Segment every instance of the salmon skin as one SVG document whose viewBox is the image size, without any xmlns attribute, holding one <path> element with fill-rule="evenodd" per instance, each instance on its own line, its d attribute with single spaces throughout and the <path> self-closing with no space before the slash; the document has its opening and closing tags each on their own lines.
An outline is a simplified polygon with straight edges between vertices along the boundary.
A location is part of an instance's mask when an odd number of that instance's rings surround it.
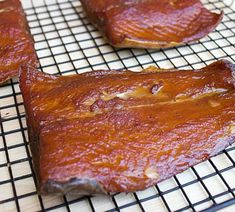
<svg viewBox="0 0 235 212">
<path fill-rule="evenodd" d="M 22 68 L 20 76 L 20 85 L 26 110 L 30 141 L 35 169 L 38 174 L 39 184 L 39 190 L 44 194 L 90 194 L 114 192 L 132 192 L 144 189 L 183 171 L 196 164 L 218 154 L 235 140 L 235 81 L 233 77 L 234 67 L 230 62 L 221 60 L 199 70 L 161 70 L 154 67 L 150 67 L 138 73 L 127 71 L 96 71 L 77 75 L 65 76 L 54 76 L 43 73 L 28 67 Z"/>
<path fill-rule="evenodd" d="M 21 4 L 19 0 L 1 0 L 0 3 L 0 84 L 17 75 L 19 70 L 19 66 L 28 64 L 36 67 L 37 63 L 37 59 L 36 54 L 34 48 L 34 44 L 28 29 L 28 27 L 24 13 Z"/>
<path fill-rule="evenodd" d="M 180 45 L 201 39 L 214 29 L 221 22 L 223 15 L 223 11 L 219 14 L 211 12 L 204 7 L 200 0 L 120 0 L 81 0 L 82 5 L 90 21 L 100 29 L 107 38 L 111 45 L 118 47 L 151 48 L 165 48 Z"/>
</svg>

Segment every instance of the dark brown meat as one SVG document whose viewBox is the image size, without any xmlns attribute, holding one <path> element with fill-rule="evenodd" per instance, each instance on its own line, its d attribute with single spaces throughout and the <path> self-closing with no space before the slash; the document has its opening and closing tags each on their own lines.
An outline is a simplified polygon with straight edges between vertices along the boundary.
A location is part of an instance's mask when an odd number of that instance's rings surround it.
<svg viewBox="0 0 235 212">
<path fill-rule="evenodd" d="M 227 61 L 218 61 L 200 70 L 191 71 L 161 70 L 151 67 L 139 73 L 135 73 L 128 71 L 98 71 L 77 75 L 56 77 L 42 73 L 30 68 L 22 68 L 20 79 L 20 86 L 23 96 L 26 109 L 30 140 L 33 154 L 34 164 L 40 180 L 40 190 L 44 193 L 83 193 L 87 194 L 113 192 L 130 192 L 147 188 L 217 154 L 235 140 L 235 81 L 232 75 L 235 67 Z"/>
<path fill-rule="evenodd" d="M 21 65 L 25 65 L 27 64 L 36 67 L 37 63 L 37 59 L 36 54 L 34 48 L 34 44 L 30 34 L 28 28 L 26 20 L 21 4 L 19 0 L 2 0 L 0 3 L 0 84 L 13 77 L 17 75 Z"/>
<path fill-rule="evenodd" d="M 83 7 L 91 21 L 93 23 L 102 31 L 112 45 L 117 47 L 152 48 L 163 48 L 180 45 L 197 40 L 205 36 L 215 28 L 221 20 L 223 15 L 222 13 L 219 14 L 213 13 L 206 9 L 199 0 L 140 0 L 81 0 Z"/>
</svg>

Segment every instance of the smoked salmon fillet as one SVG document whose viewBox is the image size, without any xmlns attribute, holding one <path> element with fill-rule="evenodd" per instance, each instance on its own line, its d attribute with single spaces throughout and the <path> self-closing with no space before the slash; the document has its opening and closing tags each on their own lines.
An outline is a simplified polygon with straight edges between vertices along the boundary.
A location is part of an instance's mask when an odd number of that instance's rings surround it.
<svg viewBox="0 0 235 212">
<path fill-rule="evenodd" d="M 0 3 L 0 84 L 17 75 L 18 76 L 19 66 L 28 64 L 32 66 L 36 67 L 37 63 L 37 58 L 35 53 L 33 40 L 29 32 L 27 23 L 21 4 L 19 0 L 1 0 Z"/>
<path fill-rule="evenodd" d="M 161 70 L 154 67 L 150 67 L 138 73 L 127 71 L 98 71 L 68 76 L 54 76 L 40 72 L 29 67 L 23 67 L 20 74 L 20 86 L 23 96 L 26 111 L 30 142 L 35 169 L 38 175 L 40 192 L 44 194 L 90 194 L 116 192 L 132 192 L 144 189 L 183 171 L 196 164 L 218 154 L 235 140 L 235 92 L 234 67 L 230 62 L 222 60 L 211 64 L 199 70 Z"/>
<path fill-rule="evenodd" d="M 223 13 L 218 14 L 211 12 L 204 7 L 200 0 L 121 0 L 81 0 L 82 5 L 90 21 L 102 31 L 111 45 L 118 47 L 151 48 L 165 48 L 180 45 L 201 39 L 203 37 L 215 29 L 222 19 Z"/>
</svg>

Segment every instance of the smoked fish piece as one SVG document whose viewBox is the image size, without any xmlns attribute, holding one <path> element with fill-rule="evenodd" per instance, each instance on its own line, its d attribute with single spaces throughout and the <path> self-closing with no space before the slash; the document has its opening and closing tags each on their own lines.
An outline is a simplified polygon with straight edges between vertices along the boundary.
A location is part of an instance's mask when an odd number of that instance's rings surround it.
<svg viewBox="0 0 235 212">
<path fill-rule="evenodd" d="M 36 54 L 34 48 L 34 43 L 32 38 L 29 32 L 27 22 L 24 13 L 23 9 L 19 0 L 1 0 L 0 3 L 0 84 L 17 75 L 18 75 L 19 66 L 28 64 L 32 66 L 36 67 L 37 63 L 37 59 Z"/>
<path fill-rule="evenodd" d="M 211 12 L 204 7 L 200 0 L 121 0 L 81 0 L 82 5 L 90 21 L 101 30 L 106 37 L 110 44 L 116 47 L 152 48 L 165 48 L 180 45 L 198 40 L 205 36 L 216 28 L 222 19 L 223 15 L 223 11 L 219 14 Z"/>
<path fill-rule="evenodd" d="M 151 67 L 137 73 L 129 71 L 107 71 L 103 70 L 68 76 L 54 76 L 37 71 L 30 67 L 23 67 L 20 73 L 20 86 L 23 96 L 26 111 L 30 142 L 35 169 L 38 175 L 40 192 L 44 194 L 90 194 L 116 192 L 131 192 L 144 189 L 185 170 L 219 153 L 235 140 L 235 94 L 234 65 L 227 61 L 223 60 L 213 63 L 199 70 L 163 70 Z"/>
</svg>

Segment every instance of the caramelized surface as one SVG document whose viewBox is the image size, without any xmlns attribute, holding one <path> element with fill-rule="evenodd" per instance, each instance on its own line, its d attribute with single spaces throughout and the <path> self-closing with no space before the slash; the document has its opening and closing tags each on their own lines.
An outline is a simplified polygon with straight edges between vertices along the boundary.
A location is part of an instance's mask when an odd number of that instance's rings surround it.
<svg viewBox="0 0 235 212">
<path fill-rule="evenodd" d="M 126 47 L 157 48 L 174 46 L 197 40 L 205 36 L 216 27 L 222 18 L 222 13 L 218 14 L 208 11 L 199 0 L 140 0 L 81 0 L 83 7 L 91 21 L 99 28 L 101 29 L 112 45 L 119 47 Z"/>
<path fill-rule="evenodd" d="M 21 4 L 19 0 L 2 0 L 0 3 L 0 84 L 9 79 L 17 75 L 20 66 L 23 65 L 28 64 L 32 66 L 36 66 L 37 61 L 35 52 L 34 47 L 33 41 L 29 33 L 27 24 L 26 20 Z"/>
<path fill-rule="evenodd" d="M 144 189 L 185 170 L 189 167 L 217 154 L 235 140 L 235 96 L 234 79 L 232 75 L 234 68 L 228 61 L 218 61 L 200 70 L 191 71 L 162 70 L 152 67 L 139 73 L 135 73 L 128 71 L 98 71 L 72 76 L 51 76 L 29 68 L 24 68 L 21 73 L 20 82 L 27 114 L 30 138 L 35 165 L 38 169 L 41 191 L 45 193 L 59 192 L 86 193 L 116 192 L 123 191 L 128 192 Z"/>
</svg>

